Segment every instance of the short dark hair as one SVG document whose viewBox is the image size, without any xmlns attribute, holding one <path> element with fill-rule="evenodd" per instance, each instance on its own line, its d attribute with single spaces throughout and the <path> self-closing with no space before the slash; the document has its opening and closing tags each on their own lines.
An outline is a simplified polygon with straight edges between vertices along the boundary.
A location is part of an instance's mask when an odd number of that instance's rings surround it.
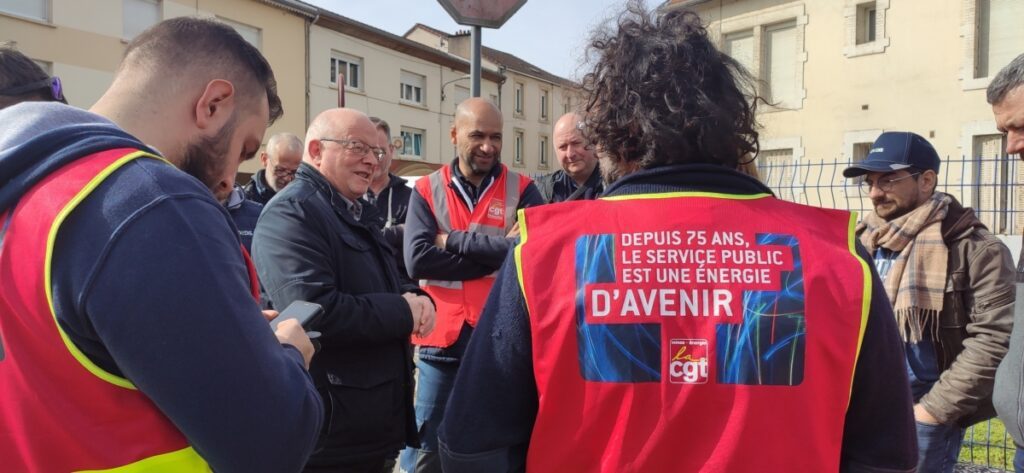
<svg viewBox="0 0 1024 473">
<path fill-rule="evenodd" d="M 368 117 L 374 125 L 379 129 L 383 130 L 390 140 L 391 134 L 389 123 L 384 120 L 380 118 L 375 116 Z"/>
<path fill-rule="evenodd" d="M 1009 92 L 1024 84 L 1024 54 L 1020 54 L 1001 70 L 991 81 L 986 91 L 986 98 L 988 103 L 992 105 L 999 104 Z"/>
<path fill-rule="evenodd" d="M 49 74 L 31 59 L 17 50 L 12 42 L 0 43 L 0 109 L 25 101 L 59 101 L 51 91 Z M 26 87 L 33 87 L 29 90 L 5 95 L 4 91 L 18 90 Z M 37 88 L 31 84 L 41 84 Z"/>
<path fill-rule="evenodd" d="M 215 20 L 191 17 L 179 17 L 162 21 L 137 36 L 127 47 L 120 71 L 128 64 L 139 65 L 153 70 L 168 71 L 194 70 L 200 68 L 210 68 L 246 92 L 264 91 L 269 105 L 269 122 L 272 123 L 283 115 L 283 108 L 277 92 L 277 85 L 271 66 L 258 49 L 249 43 L 230 26 Z"/>
<path fill-rule="evenodd" d="M 630 0 L 613 25 L 600 27 L 591 37 L 587 54 L 597 56 L 592 70 L 584 77 L 582 87 L 587 96 L 585 112 L 587 138 L 596 145 L 602 156 L 620 164 L 629 163 L 642 169 L 682 163 L 708 163 L 722 165 L 734 169 L 743 155 L 756 155 L 759 145 L 755 115 L 757 98 L 754 80 L 738 62 L 718 50 L 711 41 L 698 15 L 688 10 L 675 10 L 653 14 L 648 12 L 641 0 Z M 601 168 L 611 182 L 618 178 L 618 170 Z"/>
</svg>

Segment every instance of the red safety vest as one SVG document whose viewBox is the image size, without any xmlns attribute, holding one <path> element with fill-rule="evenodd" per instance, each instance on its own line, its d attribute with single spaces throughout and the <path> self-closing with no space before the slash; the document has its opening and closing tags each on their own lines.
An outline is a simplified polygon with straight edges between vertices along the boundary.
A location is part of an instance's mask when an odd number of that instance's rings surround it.
<svg viewBox="0 0 1024 473">
<path fill-rule="evenodd" d="M 530 319 L 539 406 L 526 460 L 528 472 L 838 472 L 846 410 L 870 301 L 870 271 L 854 250 L 853 217 L 847 212 L 812 208 L 778 200 L 767 195 L 747 196 L 701 193 L 668 193 L 607 198 L 526 209 L 520 218 L 522 240 L 516 251 L 519 276 Z"/>
<path fill-rule="evenodd" d="M 0 360 L 0 470 L 22 472 L 112 471 L 123 472 L 206 472 L 211 470 L 176 427 L 129 380 L 104 371 L 79 350 L 58 325 L 52 303 L 51 273 L 53 249 L 62 223 L 74 208 L 114 172 L 133 159 L 157 157 L 132 149 L 115 149 L 87 156 L 57 170 L 27 192 L 13 209 L 0 215 L 0 221 L 8 222 L 0 250 L 0 335 L 3 356 Z M 258 287 L 247 256 L 254 297 L 258 298 Z"/>
<path fill-rule="evenodd" d="M 487 235 L 505 237 L 514 225 L 521 194 L 532 181 L 527 177 L 511 171 L 502 163 L 502 172 L 489 186 L 471 210 L 452 183 L 451 166 L 445 166 L 416 182 L 416 190 L 427 203 L 436 220 L 439 233 L 449 233 L 454 230 L 478 232 Z M 494 274 L 477 279 L 460 281 L 422 280 L 420 285 L 433 299 L 436 309 L 436 320 L 433 332 L 426 337 L 412 336 L 413 344 L 438 347 L 449 347 L 456 341 L 464 322 L 475 327 L 487 297 L 494 282 Z"/>
</svg>

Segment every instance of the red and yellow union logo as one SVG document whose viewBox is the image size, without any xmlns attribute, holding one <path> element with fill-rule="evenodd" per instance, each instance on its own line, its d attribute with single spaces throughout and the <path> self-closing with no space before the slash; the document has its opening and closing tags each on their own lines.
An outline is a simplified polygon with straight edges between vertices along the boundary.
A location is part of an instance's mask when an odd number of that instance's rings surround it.
<svg viewBox="0 0 1024 473">
<path fill-rule="evenodd" d="M 669 378 L 670 382 L 676 384 L 706 384 L 708 380 L 708 341 L 704 339 L 670 339 L 668 366 Z"/>
<path fill-rule="evenodd" d="M 490 203 L 487 210 L 487 216 L 490 218 L 500 220 L 504 220 L 504 204 L 503 200 L 497 199 L 493 199 Z"/>
</svg>

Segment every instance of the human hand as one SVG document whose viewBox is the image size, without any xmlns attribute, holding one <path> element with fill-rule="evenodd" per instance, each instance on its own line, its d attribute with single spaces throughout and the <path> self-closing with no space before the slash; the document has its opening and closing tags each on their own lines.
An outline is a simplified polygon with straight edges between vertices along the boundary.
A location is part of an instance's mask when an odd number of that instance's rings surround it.
<svg viewBox="0 0 1024 473">
<path fill-rule="evenodd" d="M 436 313 L 435 308 L 432 302 L 428 297 L 411 293 L 404 293 L 403 296 L 409 305 L 413 319 L 413 333 L 421 337 L 425 337 L 431 333 L 434 327 L 436 318 Z"/>
<path fill-rule="evenodd" d="M 920 404 L 914 404 L 914 413 L 915 421 L 926 424 L 938 425 L 942 424 L 933 416 Z"/>
<path fill-rule="evenodd" d="M 520 233 L 520 229 L 517 221 L 513 226 L 512 228 L 506 236 L 508 238 L 515 238 L 519 237 Z"/>
<path fill-rule="evenodd" d="M 266 321 L 269 322 L 276 318 L 279 314 L 279 312 L 275 310 L 262 310 L 262 313 Z"/>
<path fill-rule="evenodd" d="M 281 322 L 277 327 L 275 334 L 281 344 L 289 344 L 296 347 L 303 356 L 305 366 L 308 371 L 311 359 L 315 352 L 314 346 L 303 328 L 296 319 L 289 319 Z"/>
<path fill-rule="evenodd" d="M 435 239 L 435 246 L 441 249 L 446 249 L 446 242 L 448 237 L 448 233 L 439 233 Z"/>
</svg>

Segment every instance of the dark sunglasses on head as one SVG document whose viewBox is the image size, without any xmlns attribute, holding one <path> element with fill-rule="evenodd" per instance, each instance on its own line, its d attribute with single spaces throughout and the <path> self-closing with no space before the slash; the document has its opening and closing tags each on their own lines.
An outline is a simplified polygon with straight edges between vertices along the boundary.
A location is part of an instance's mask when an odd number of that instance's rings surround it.
<svg viewBox="0 0 1024 473">
<path fill-rule="evenodd" d="M 63 94 L 61 82 L 59 78 L 56 76 L 41 80 L 18 86 L 11 87 L 4 89 L 0 89 L 0 95 L 11 96 L 15 96 L 43 89 L 48 89 L 53 99 L 66 104 L 67 102 Z"/>
</svg>

